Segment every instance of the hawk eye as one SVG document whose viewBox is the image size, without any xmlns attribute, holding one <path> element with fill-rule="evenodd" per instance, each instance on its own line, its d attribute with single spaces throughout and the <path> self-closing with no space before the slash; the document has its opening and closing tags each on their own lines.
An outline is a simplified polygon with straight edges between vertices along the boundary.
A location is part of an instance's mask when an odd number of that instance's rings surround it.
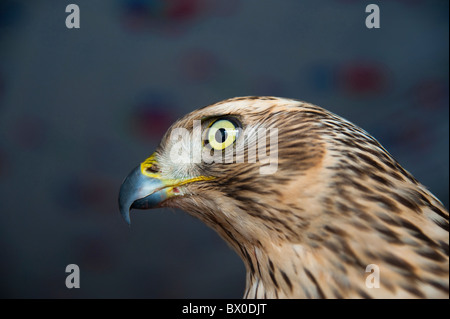
<svg viewBox="0 0 450 319">
<path fill-rule="evenodd" d="M 219 119 L 211 124 L 207 133 L 207 141 L 213 149 L 218 150 L 222 150 L 234 143 L 236 139 L 239 132 L 239 127 L 234 121 L 227 119 Z"/>
</svg>

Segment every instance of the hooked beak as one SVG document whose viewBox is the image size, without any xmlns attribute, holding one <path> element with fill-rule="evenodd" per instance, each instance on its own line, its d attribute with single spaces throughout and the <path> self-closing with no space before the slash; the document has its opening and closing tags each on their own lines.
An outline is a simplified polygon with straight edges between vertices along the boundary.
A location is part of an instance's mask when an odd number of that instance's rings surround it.
<svg viewBox="0 0 450 319">
<path fill-rule="evenodd" d="M 143 174 L 142 175 L 141 166 L 138 166 L 127 176 L 121 186 L 119 194 L 119 205 L 120 213 L 128 224 L 130 224 L 130 217 L 129 213 L 132 208 L 137 209 L 148 209 L 157 207 L 161 202 L 168 198 L 168 190 L 162 180 L 155 177 L 150 177 Z"/>
<path fill-rule="evenodd" d="M 129 213 L 131 209 L 147 209 L 159 207 L 162 202 L 169 198 L 176 196 L 182 196 L 182 192 L 178 188 L 178 187 L 195 182 L 212 180 L 215 177 L 199 176 L 177 179 L 163 178 L 160 171 L 159 171 L 155 153 L 154 153 L 130 173 L 125 179 L 121 186 L 119 194 L 119 205 L 120 213 L 128 224 L 130 224 L 130 215 Z"/>
</svg>

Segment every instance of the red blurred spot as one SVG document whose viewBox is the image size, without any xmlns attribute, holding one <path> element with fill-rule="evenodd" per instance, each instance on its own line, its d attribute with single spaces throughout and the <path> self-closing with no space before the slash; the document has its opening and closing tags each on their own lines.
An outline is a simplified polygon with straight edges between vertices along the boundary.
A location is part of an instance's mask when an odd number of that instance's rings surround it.
<svg viewBox="0 0 450 319">
<path fill-rule="evenodd" d="M 142 108 L 137 111 L 133 117 L 132 121 L 132 125 L 136 130 L 138 135 L 142 137 L 147 140 L 149 139 L 158 140 L 163 136 L 174 120 L 174 117 L 170 115 L 167 111 L 167 106 L 160 106 L 156 109 L 154 105 L 150 108 Z"/>
<path fill-rule="evenodd" d="M 161 32 L 166 35 L 176 36 L 187 30 L 187 23 L 202 16 L 207 8 L 206 4 L 206 0 L 173 0 L 169 1 L 165 0 L 139 1 L 128 0 L 126 1 L 122 18 L 126 27 L 133 31 L 143 31 L 150 30 L 154 32 Z"/>
<path fill-rule="evenodd" d="M 172 19 L 182 20 L 186 20 L 191 18 L 198 14 L 199 8 L 200 10 L 200 4 L 198 0 L 175 0 L 177 1 L 172 1 L 168 9 L 167 16 Z"/>
<path fill-rule="evenodd" d="M 351 94 L 363 95 L 380 93 L 386 88 L 387 80 L 386 72 L 379 66 L 372 64 L 352 64 L 354 65 L 345 66 L 338 72 L 339 82 L 343 87 L 344 90 Z"/>
</svg>

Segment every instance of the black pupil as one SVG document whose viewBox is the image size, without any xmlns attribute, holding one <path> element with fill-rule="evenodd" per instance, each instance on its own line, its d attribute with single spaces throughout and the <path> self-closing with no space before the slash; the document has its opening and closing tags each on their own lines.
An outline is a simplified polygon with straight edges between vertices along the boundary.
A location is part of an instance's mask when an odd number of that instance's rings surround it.
<svg viewBox="0 0 450 319">
<path fill-rule="evenodd" d="M 225 142 L 226 138 L 227 138 L 227 134 L 226 129 L 222 128 L 221 128 L 217 130 L 215 134 L 215 138 L 217 142 L 221 143 Z"/>
</svg>

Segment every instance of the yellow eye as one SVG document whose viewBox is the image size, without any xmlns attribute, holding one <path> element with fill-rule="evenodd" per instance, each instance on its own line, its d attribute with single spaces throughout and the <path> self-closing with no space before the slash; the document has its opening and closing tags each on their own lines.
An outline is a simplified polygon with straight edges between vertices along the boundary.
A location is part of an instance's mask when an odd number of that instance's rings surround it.
<svg viewBox="0 0 450 319">
<path fill-rule="evenodd" d="M 222 150 L 234 143 L 236 139 L 239 132 L 239 128 L 234 122 L 227 119 L 222 119 L 213 123 L 210 127 L 207 134 L 207 140 L 213 149 L 218 150 Z"/>
</svg>

